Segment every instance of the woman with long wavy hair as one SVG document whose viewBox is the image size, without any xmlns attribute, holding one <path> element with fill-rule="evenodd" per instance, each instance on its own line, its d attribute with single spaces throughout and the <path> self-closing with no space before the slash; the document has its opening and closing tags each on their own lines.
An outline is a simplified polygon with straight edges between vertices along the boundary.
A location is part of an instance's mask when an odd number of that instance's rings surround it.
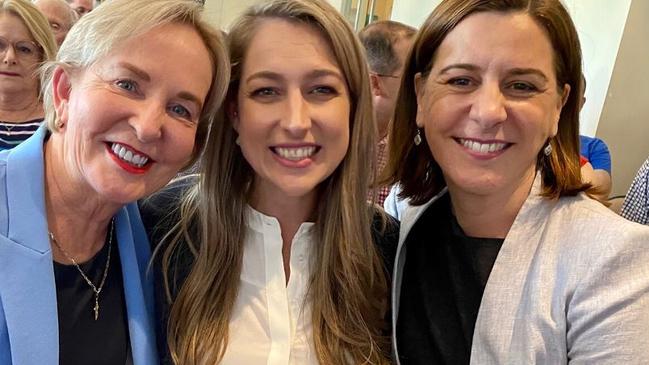
<svg viewBox="0 0 649 365">
<path fill-rule="evenodd" d="M 388 361 L 386 329 L 388 275 L 394 253 L 390 243 L 397 231 L 365 199 L 370 180 L 375 133 L 366 61 L 354 33 L 339 13 L 323 0 L 276 0 L 251 8 L 231 27 L 228 37 L 233 68 L 229 94 L 221 112 L 222 122 L 213 125 L 202 161 L 200 177 L 188 177 L 142 205 L 148 221 L 159 223 L 150 231 L 154 241 L 162 242 L 157 267 L 162 270 L 162 324 L 166 330 L 170 361 L 180 364 L 383 364 Z"/>
</svg>

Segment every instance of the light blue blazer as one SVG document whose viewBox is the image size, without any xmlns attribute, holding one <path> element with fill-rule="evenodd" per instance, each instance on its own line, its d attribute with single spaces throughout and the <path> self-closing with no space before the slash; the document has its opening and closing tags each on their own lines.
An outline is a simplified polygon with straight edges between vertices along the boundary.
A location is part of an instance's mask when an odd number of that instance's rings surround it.
<svg viewBox="0 0 649 365">
<path fill-rule="evenodd" d="M 43 126 L 31 137 L 16 148 L 0 153 L 0 365 L 59 365 L 59 347 L 57 301 L 52 256 L 49 240 L 44 197 L 44 168 L 43 143 L 48 130 Z M 135 365 L 158 364 L 153 320 L 154 310 L 152 277 L 146 271 L 151 252 L 136 204 L 130 204 L 117 211 L 115 218 L 121 264 L 132 354 Z"/>
</svg>

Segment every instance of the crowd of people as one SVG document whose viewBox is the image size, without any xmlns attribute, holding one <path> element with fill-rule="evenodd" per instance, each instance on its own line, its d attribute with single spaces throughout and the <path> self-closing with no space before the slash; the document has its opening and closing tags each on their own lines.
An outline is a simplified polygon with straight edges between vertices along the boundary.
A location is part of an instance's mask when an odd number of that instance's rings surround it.
<svg viewBox="0 0 649 365">
<path fill-rule="evenodd" d="M 357 34 L 338 11 L 325 0 L 270 0 L 248 8 L 224 33 L 207 23 L 201 2 L 193 0 L 107 0 L 96 8 L 91 0 L 0 0 L 0 339 L 0 364 L 529 364 L 643 364 L 649 352 L 649 161 L 640 169 L 619 214 L 610 209 L 611 161 L 605 142 L 578 134 L 585 87 L 579 38 L 574 23 L 560 0 L 443 0 L 418 30 L 394 21 L 376 21 Z"/>
</svg>

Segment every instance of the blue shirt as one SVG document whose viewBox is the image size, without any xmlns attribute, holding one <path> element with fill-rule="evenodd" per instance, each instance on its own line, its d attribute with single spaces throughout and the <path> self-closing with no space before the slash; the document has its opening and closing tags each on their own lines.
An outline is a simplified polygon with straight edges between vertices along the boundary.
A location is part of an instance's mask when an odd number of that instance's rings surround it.
<svg viewBox="0 0 649 365">
<path fill-rule="evenodd" d="M 611 158 L 609 150 L 605 142 L 598 138 L 593 138 L 581 135 L 580 136 L 580 154 L 589 160 L 589 161 L 595 170 L 604 170 L 611 174 Z"/>
</svg>

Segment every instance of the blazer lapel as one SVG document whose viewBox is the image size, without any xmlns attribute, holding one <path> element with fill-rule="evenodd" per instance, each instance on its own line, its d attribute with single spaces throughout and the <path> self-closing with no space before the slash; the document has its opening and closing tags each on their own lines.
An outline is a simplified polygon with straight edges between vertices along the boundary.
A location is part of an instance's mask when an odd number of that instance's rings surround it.
<svg viewBox="0 0 649 365">
<path fill-rule="evenodd" d="M 143 230 L 139 215 L 131 209 L 124 207 L 117 213 L 117 234 L 123 277 L 124 292 L 128 316 L 129 333 L 134 364 L 138 365 L 147 364 L 154 364 L 158 363 L 155 334 L 153 323 L 153 312 L 152 283 L 146 274 L 148 261 L 150 254 L 148 242 Z"/>
<path fill-rule="evenodd" d="M 518 311 L 520 306 L 526 300 L 525 293 L 525 284 L 530 272 L 530 268 L 543 235 L 546 219 L 553 205 L 548 202 L 546 198 L 540 197 L 541 187 L 540 175 L 538 173 L 530 194 L 518 214 L 503 244 L 495 262 L 484 291 L 475 327 L 471 356 L 471 364 L 511 364 L 512 358 L 502 358 L 501 354 L 511 354 L 511 346 L 517 339 L 512 336 L 516 322 L 520 320 Z"/>
<path fill-rule="evenodd" d="M 8 223 L 6 237 L 0 237 L 0 293 L 10 341 L 12 362 L 16 364 L 58 364 L 58 317 L 52 259 L 48 237 L 44 198 L 43 139 L 47 131 L 42 127 L 35 135 L 10 152 L 7 161 L 7 187 Z"/>
</svg>

